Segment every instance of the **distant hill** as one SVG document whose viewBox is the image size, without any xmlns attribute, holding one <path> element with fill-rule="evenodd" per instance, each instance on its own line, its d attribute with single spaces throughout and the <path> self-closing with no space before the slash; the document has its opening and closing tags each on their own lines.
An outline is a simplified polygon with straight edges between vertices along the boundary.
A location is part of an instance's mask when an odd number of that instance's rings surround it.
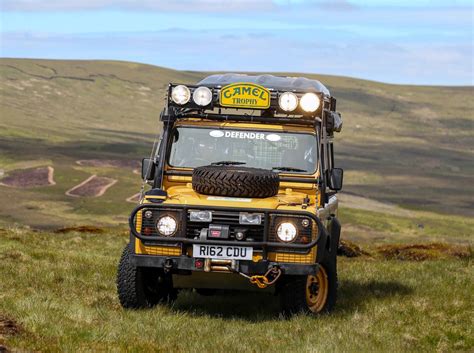
<svg viewBox="0 0 474 353">
<path fill-rule="evenodd" d="M 54 168 L 54 185 L 25 189 L 0 186 L 0 223 L 17 222 L 40 226 L 54 226 L 66 223 L 123 223 L 132 204 L 124 200 L 139 191 L 141 181 L 138 175 L 132 172 L 133 161 L 149 154 L 155 134 L 159 129 L 158 118 L 162 105 L 167 82 L 195 83 L 208 73 L 178 71 L 154 66 L 127 62 L 11 59 L 0 59 L 0 172 L 8 175 L 20 169 L 49 166 Z M 344 77 L 302 74 L 304 76 L 321 80 L 338 100 L 338 108 L 344 116 L 344 131 L 336 137 L 337 164 L 345 169 L 345 192 L 386 203 L 392 203 L 406 208 L 450 214 L 474 215 L 474 185 L 472 178 L 474 171 L 474 87 L 437 87 L 392 85 Z M 118 181 L 99 198 L 82 198 L 66 196 L 66 192 L 93 174 Z M 123 166 L 86 164 L 80 165 L 76 160 L 103 159 L 125 161 Z"/>
</svg>

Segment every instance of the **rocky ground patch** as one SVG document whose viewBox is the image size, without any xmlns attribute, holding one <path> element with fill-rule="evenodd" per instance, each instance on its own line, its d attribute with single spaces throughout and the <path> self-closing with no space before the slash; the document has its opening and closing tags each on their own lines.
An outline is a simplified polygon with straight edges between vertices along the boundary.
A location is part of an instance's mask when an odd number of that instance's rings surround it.
<svg viewBox="0 0 474 353">
<path fill-rule="evenodd" d="M 98 175 L 93 175 L 81 183 L 75 186 L 66 192 L 66 195 L 76 197 L 98 197 L 103 195 L 106 191 L 106 190 L 117 182 L 117 180 L 111 178 L 96 176 Z"/>
<path fill-rule="evenodd" d="M 33 168 L 16 170 L 11 172 L 5 177 L 0 180 L 0 184 L 6 186 L 18 188 L 28 188 L 46 186 L 51 185 L 55 185 L 54 176 L 54 169 L 50 166 L 46 167 Z"/>
</svg>

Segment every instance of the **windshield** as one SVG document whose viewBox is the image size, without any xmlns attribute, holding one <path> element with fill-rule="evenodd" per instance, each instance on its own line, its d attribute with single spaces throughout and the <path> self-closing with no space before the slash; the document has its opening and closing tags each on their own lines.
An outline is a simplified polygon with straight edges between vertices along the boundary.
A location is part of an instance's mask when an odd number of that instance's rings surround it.
<svg viewBox="0 0 474 353">
<path fill-rule="evenodd" d="M 237 165 L 274 170 L 278 172 L 284 172 L 312 174 L 317 170 L 317 148 L 316 135 L 309 133 L 300 133 L 278 132 L 259 130 L 249 130 L 185 127 L 178 127 L 173 132 L 171 149 L 168 161 L 169 165 L 175 167 L 195 167 L 213 164 L 228 165 Z"/>
</svg>

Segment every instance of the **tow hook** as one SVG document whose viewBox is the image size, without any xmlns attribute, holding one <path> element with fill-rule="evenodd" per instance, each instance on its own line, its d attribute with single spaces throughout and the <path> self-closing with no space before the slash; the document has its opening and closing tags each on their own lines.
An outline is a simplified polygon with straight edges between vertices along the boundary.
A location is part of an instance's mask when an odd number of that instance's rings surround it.
<svg viewBox="0 0 474 353">
<path fill-rule="evenodd" d="M 170 272 L 174 265 L 173 260 L 171 259 L 166 259 L 164 263 L 164 271 L 165 273 L 169 273 Z"/>
<path fill-rule="evenodd" d="M 256 285 L 260 288 L 263 289 L 273 284 L 278 280 L 282 273 L 281 269 L 277 266 L 273 266 L 263 275 L 256 275 L 250 276 L 243 273 L 239 271 L 234 271 L 236 272 L 242 276 L 248 279 L 251 283 Z"/>
</svg>

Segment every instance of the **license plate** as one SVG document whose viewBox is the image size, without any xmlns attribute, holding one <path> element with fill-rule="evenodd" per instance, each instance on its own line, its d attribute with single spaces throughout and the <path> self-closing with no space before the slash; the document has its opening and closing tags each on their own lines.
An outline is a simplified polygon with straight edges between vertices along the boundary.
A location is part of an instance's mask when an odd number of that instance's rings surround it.
<svg viewBox="0 0 474 353">
<path fill-rule="evenodd" d="M 193 257 L 202 258 L 225 259 L 248 260 L 252 260 L 253 251 L 253 247 L 227 246 L 205 245 L 193 244 Z"/>
</svg>

